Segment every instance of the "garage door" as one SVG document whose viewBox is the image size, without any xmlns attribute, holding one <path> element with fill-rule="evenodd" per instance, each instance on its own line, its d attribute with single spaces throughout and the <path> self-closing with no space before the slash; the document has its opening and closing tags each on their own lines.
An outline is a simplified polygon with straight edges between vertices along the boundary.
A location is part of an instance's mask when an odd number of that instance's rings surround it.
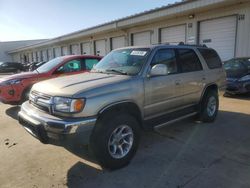
<svg viewBox="0 0 250 188">
<path fill-rule="evenodd" d="M 138 33 L 133 34 L 133 45 L 135 46 L 146 45 L 150 45 L 151 43 L 151 35 L 149 31 L 148 32 L 144 32 Z"/>
<path fill-rule="evenodd" d="M 41 51 L 37 51 L 37 61 L 40 62 L 42 61 L 42 58 Z"/>
<path fill-rule="evenodd" d="M 47 61 L 47 50 L 43 50 L 42 53 L 42 59 L 43 61 Z"/>
<path fill-rule="evenodd" d="M 97 40 L 99 41 L 95 41 L 95 53 L 96 55 L 105 56 L 106 54 L 106 44 L 105 40 Z"/>
<path fill-rule="evenodd" d="M 60 47 L 56 47 L 55 49 L 54 47 L 54 57 L 58 57 L 61 56 L 61 48 Z"/>
<path fill-rule="evenodd" d="M 186 25 L 178 25 L 180 26 L 176 26 L 164 28 L 161 29 L 161 43 L 167 43 L 178 44 L 180 42 L 184 42 L 185 44 L 186 40 Z"/>
<path fill-rule="evenodd" d="M 229 16 L 231 17 L 227 17 L 216 19 L 205 21 L 200 22 L 200 44 L 204 44 L 215 49 L 219 54 L 222 60 L 227 60 L 234 57 L 235 47 L 236 27 L 236 16 Z"/>
<path fill-rule="evenodd" d="M 68 50 L 67 46 L 63 46 L 62 49 L 62 56 L 68 55 Z"/>
<path fill-rule="evenodd" d="M 90 42 L 86 42 L 81 44 L 82 48 L 82 54 L 90 55 L 91 53 L 91 43 Z"/>
<path fill-rule="evenodd" d="M 28 54 L 28 61 L 31 62 L 32 62 L 32 52 Z"/>
<path fill-rule="evenodd" d="M 33 52 L 32 55 L 33 60 L 32 58 L 32 60 L 33 62 L 37 62 L 37 52 Z"/>
<path fill-rule="evenodd" d="M 78 44 L 75 44 L 71 45 L 71 54 L 74 55 L 79 55 L 80 54 L 79 45 Z"/>
<path fill-rule="evenodd" d="M 115 37 L 111 38 L 112 51 L 114 49 L 120 48 L 125 46 L 125 37 L 123 36 L 119 36 L 121 37 Z"/>
<path fill-rule="evenodd" d="M 53 53 L 52 49 L 48 49 L 47 54 L 48 52 L 48 60 L 54 59 L 52 58 L 54 57 L 52 51 Z"/>
</svg>

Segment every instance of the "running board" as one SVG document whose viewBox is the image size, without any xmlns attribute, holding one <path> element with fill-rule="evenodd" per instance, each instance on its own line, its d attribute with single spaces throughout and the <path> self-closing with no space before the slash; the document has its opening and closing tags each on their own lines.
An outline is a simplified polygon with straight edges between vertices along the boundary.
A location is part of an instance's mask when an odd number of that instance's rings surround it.
<svg viewBox="0 0 250 188">
<path fill-rule="evenodd" d="M 193 113 L 188 114 L 175 119 L 169 121 L 158 125 L 154 126 L 154 130 L 156 130 L 160 128 L 168 125 L 182 120 L 195 115 L 197 114 L 197 112 L 193 112 Z"/>
</svg>

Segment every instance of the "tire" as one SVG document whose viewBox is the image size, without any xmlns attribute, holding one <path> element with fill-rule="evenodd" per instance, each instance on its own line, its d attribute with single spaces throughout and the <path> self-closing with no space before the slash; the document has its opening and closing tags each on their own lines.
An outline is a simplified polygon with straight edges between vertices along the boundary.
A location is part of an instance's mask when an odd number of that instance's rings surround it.
<svg viewBox="0 0 250 188">
<path fill-rule="evenodd" d="M 109 113 L 107 114 L 97 122 L 90 139 L 90 148 L 98 161 L 102 167 L 113 170 L 116 169 L 121 168 L 127 165 L 131 160 L 135 154 L 137 150 L 139 142 L 140 136 L 140 131 L 139 124 L 133 116 L 124 113 L 120 114 Z M 127 134 L 122 141 L 118 140 L 122 137 L 117 136 L 119 131 L 122 131 L 123 135 Z M 119 145 L 123 145 L 122 146 L 124 153 L 122 156 L 121 150 Z M 115 139 L 115 135 L 118 137 Z M 116 151 L 115 149 L 114 145 L 116 147 Z"/>
<path fill-rule="evenodd" d="M 218 92 L 214 90 L 208 90 L 210 91 L 206 92 L 203 98 L 200 106 L 200 110 L 199 117 L 200 121 L 205 122 L 213 122 L 215 120 L 218 113 L 219 101 L 218 96 Z"/>
</svg>

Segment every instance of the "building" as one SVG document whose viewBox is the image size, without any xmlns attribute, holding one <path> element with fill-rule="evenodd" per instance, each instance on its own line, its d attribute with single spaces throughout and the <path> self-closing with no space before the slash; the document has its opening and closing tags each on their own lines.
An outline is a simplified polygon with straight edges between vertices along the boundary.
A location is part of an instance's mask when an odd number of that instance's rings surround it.
<svg viewBox="0 0 250 188">
<path fill-rule="evenodd" d="M 217 50 L 222 59 L 225 60 L 235 57 L 250 56 L 250 0 L 184 0 L 184 1 L 172 4 L 140 13 L 90 28 L 78 31 L 36 44 L 31 45 L 13 50 L 9 52 L 14 61 L 24 61 L 24 59 L 31 61 L 48 60 L 58 56 L 70 54 L 87 54 L 104 55 L 114 49 L 125 46 L 134 45 L 145 45 L 163 43 L 176 43 L 183 42 L 189 44 L 204 44 Z"/>
<path fill-rule="evenodd" d="M 12 61 L 12 57 L 8 52 L 8 51 L 13 50 L 17 48 L 19 48 L 23 46 L 39 43 L 38 42 L 46 41 L 43 39 L 39 40 L 30 40 L 16 41 L 0 42 L 0 62 Z M 18 62 L 20 61 L 20 57 L 19 60 L 17 57 L 16 61 Z"/>
</svg>

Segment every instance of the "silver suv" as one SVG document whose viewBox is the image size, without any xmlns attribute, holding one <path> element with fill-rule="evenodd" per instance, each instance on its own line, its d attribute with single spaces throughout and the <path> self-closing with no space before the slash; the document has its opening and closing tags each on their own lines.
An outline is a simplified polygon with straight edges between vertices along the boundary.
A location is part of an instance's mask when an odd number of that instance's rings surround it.
<svg viewBox="0 0 250 188">
<path fill-rule="evenodd" d="M 134 155 L 138 147 L 140 136 L 140 130 L 151 130 L 190 116 L 195 116 L 204 122 L 211 122 L 215 120 L 218 109 L 218 89 L 225 84 L 225 75 L 220 58 L 215 50 L 202 46 L 174 45 L 158 45 L 154 46 L 134 47 L 123 48 L 112 51 L 98 63 L 90 73 L 52 79 L 35 84 L 31 90 L 29 100 L 23 104 L 19 113 L 19 121 L 28 132 L 44 143 L 58 144 L 79 143 L 88 144 L 101 165 L 107 168 L 114 169 L 127 165 Z"/>
</svg>

